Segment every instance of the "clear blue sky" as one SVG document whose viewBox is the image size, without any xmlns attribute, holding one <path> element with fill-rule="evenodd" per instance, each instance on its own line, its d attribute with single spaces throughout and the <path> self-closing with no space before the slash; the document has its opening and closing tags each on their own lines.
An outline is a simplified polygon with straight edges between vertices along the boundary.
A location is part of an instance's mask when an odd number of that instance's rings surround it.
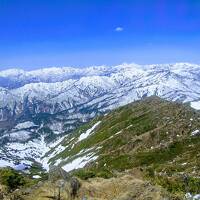
<svg viewBox="0 0 200 200">
<path fill-rule="evenodd" d="M 110 64 L 119 64 L 123 62 L 133 62 L 141 64 L 151 63 L 182 62 L 189 62 L 200 63 L 200 0 L 0 0 L 0 69 L 15 67 L 19 67 L 27 69 L 49 66 L 77 66 Z"/>
</svg>

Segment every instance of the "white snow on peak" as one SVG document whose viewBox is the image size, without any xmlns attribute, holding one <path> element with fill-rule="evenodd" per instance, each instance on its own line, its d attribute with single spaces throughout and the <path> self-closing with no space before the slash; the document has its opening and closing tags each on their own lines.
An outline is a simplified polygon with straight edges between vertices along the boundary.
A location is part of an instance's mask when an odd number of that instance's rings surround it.
<svg viewBox="0 0 200 200">
<path fill-rule="evenodd" d="M 35 82 L 56 82 L 61 81 L 68 80 L 72 78 L 75 79 L 79 79 L 80 77 L 89 76 L 101 75 L 109 71 L 109 68 L 104 66 L 94 66 L 90 67 L 84 68 L 62 67 L 53 67 L 45 68 L 29 71 L 27 71 L 19 69 L 10 69 L 2 71 L 0 71 L 0 77 L 9 78 L 14 79 L 12 80 L 24 81 L 28 83 Z"/>
<path fill-rule="evenodd" d="M 40 69 L 31 71 L 27 71 L 19 69 L 12 69 L 0 71 L 0 77 L 9 78 L 18 82 L 24 82 L 24 84 L 32 83 L 47 82 L 47 83 L 65 81 L 71 79 L 78 80 L 83 77 L 100 76 L 106 76 L 108 77 L 114 74 L 118 73 L 125 76 L 130 75 L 132 76 L 146 73 L 146 71 L 155 70 L 168 70 L 176 72 L 184 71 L 193 69 L 199 69 L 200 67 L 199 65 L 192 64 L 188 63 L 163 64 L 147 65 L 140 65 L 133 63 L 127 64 L 129 63 L 125 63 L 115 66 L 95 66 L 82 68 L 62 67 L 53 67 Z"/>
<path fill-rule="evenodd" d="M 13 68 L 14 69 L 9 69 L 1 71 L 0 72 L 0 76 L 3 77 L 16 76 L 25 75 L 25 71 L 21 69 Z"/>
</svg>

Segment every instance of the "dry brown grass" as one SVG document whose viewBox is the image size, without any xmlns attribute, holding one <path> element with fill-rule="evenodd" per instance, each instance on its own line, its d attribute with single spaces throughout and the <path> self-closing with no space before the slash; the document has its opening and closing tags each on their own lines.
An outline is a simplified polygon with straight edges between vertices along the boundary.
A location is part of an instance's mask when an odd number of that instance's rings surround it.
<svg viewBox="0 0 200 200">
<path fill-rule="evenodd" d="M 128 171 L 120 174 L 116 177 L 108 179 L 99 178 L 95 178 L 85 181 L 81 181 L 81 187 L 78 193 L 78 197 L 73 200 L 82 200 L 84 196 L 88 200 L 134 200 L 132 199 L 143 200 L 147 199 L 150 200 L 158 200 L 169 199 L 169 194 L 160 187 L 151 185 L 149 182 L 143 180 L 142 176 L 139 170 L 134 170 Z M 58 195 L 58 188 L 51 182 L 47 181 L 42 184 L 31 191 L 30 194 L 23 195 L 24 200 L 46 200 L 51 199 Z M 68 186 L 67 182 L 61 190 L 61 200 L 71 200 L 70 195 L 69 184 Z"/>
<path fill-rule="evenodd" d="M 79 193 L 80 197 L 86 196 L 88 200 L 123 200 L 136 199 L 141 200 L 146 199 L 159 200 L 163 199 L 169 195 L 164 191 L 164 190 L 159 187 L 153 186 L 149 183 L 140 179 L 135 178 L 135 177 L 130 174 L 128 175 L 124 175 L 120 177 L 115 178 L 107 179 L 98 178 L 90 180 L 84 183 Z"/>
</svg>

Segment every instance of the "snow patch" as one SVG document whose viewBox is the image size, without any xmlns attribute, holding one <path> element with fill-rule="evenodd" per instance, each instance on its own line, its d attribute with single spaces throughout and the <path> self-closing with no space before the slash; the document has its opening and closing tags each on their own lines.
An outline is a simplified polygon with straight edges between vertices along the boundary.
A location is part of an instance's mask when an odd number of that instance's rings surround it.
<svg viewBox="0 0 200 200">
<path fill-rule="evenodd" d="M 192 132 L 191 135 L 191 136 L 195 136 L 200 135 L 200 131 L 198 130 L 196 130 Z"/>
<path fill-rule="evenodd" d="M 6 167 L 10 167 L 14 168 L 15 165 L 11 162 L 4 160 L 1 159 L 0 162 L 0 168 Z"/>
<path fill-rule="evenodd" d="M 82 140 L 87 138 L 92 132 L 101 122 L 102 121 L 99 121 L 96 123 L 89 129 L 84 133 L 82 133 L 79 137 L 78 142 L 80 142 Z"/>
<path fill-rule="evenodd" d="M 25 121 L 27 122 L 20 123 L 15 126 L 15 129 L 26 129 L 37 126 L 37 124 L 36 126 L 33 122 L 29 121 Z"/>
<path fill-rule="evenodd" d="M 185 196 L 186 199 L 189 200 L 200 200 L 200 194 L 193 195 L 190 193 L 186 193 Z"/>
<path fill-rule="evenodd" d="M 38 175 L 34 175 L 34 176 L 31 177 L 35 179 L 40 179 L 42 177 Z"/>
<path fill-rule="evenodd" d="M 117 135 L 121 133 L 122 133 L 122 130 L 118 132 L 113 135 Z"/>
<path fill-rule="evenodd" d="M 200 110 L 200 101 L 196 102 L 191 102 L 191 104 L 190 104 L 192 108 L 197 109 L 195 110 Z"/>
<path fill-rule="evenodd" d="M 97 159 L 97 156 L 89 155 L 84 155 L 83 157 L 79 157 L 75 159 L 70 163 L 67 164 L 62 167 L 64 170 L 68 172 L 73 170 L 76 169 L 82 168 L 88 163 Z"/>
<path fill-rule="evenodd" d="M 25 131 L 26 130 L 22 130 L 18 131 L 9 133 L 9 138 L 11 141 L 14 140 L 22 141 L 26 141 L 30 138 L 31 132 Z"/>
<path fill-rule="evenodd" d="M 29 161 L 27 161 L 27 158 L 31 158 L 30 157 L 36 160 L 37 162 L 42 163 L 43 167 L 46 169 L 48 169 L 48 167 L 45 162 L 42 162 L 41 157 L 45 155 L 45 153 L 49 151 L 50 149 L 47 145 L 44 140 L 44 136 L 42 136 L 42 137 L 38 139 L 34 139 L 33 141 L 29 141 L 26 143 L 25 144 L 16 142 L 7 144 L 6 147 L 7 150 L 14 158 L 17 154 L 18 159 L 19 159 L 24 162 L 22 163 L 29 164 Z"/>
</svg>

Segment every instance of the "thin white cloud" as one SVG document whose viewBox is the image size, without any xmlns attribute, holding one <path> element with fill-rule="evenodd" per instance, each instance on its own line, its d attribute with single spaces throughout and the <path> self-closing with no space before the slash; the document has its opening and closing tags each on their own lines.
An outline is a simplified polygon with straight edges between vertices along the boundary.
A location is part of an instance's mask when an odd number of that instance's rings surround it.
<svg viewBox="0 0 200 200">
<path fill-rule="evenodd" d="M 122 32 L 124 30 L 123 27 L 116 27 L 115 30 L 117 32 Z"/>
</svg>

